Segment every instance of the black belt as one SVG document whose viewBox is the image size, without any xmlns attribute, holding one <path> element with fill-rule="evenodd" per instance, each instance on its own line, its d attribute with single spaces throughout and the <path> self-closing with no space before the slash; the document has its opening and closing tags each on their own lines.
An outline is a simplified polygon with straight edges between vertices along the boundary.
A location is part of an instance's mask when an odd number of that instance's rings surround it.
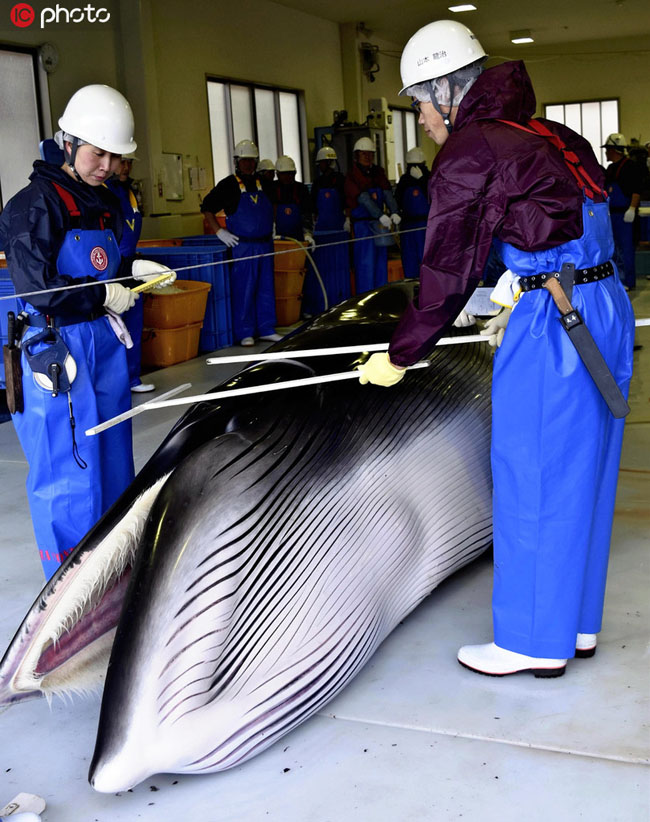
<svg viewBox="0 0 650 822">
<path fill-rule="evenodd" d="M 87 315 L 48 316 L 43 315 L 23 314 L 25 326 L 45 328 L 49 326 L 54 327 L 60 327 L 88 322 L 91 322 L 104 316 L 106 316 L 106 312 L 102 308 Z"/>
<path fill-rule="evenodd" d="M 608 262 L 592 267 L 574 271 L 574 285 L 580 285 L 604 279 L 614 274 L 614 268 L 612 262 Z M 550 277 L 560 280 L 560 274 L 557 272 L 551 272 L 535 275 L 520 277 L 519 284 L 523 292 L 543 288 Z"/>
</svg>

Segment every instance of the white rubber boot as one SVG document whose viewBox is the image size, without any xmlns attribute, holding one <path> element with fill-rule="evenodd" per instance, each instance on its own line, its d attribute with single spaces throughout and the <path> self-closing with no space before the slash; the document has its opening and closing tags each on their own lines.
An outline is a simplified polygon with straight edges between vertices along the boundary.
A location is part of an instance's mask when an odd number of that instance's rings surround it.
<svg viewBox="0 0 650 822">
<path fill-rule="evenodd" d="M 245 337 L 240 341 L 240 345 L 245 347 L 249 347 L 255 345 L 255 341 L 253 337 Z"/>
<path fill-rule="evenodd" d="M 481 645 L 463 646 L 458 653 L 458 661 L 465 667 L 482 674 L 493 676 L 503 676 L 523 671 L 532 671 L 536 677 L 558 677 L 564 675 L 567 659 L 537 658 L 528 656 L 500 648 L 493 643 Z"/>
<path fill-rule="evenodd" d="M 597 639 L 597 634 L 577 633 L 575 658 L 588 658 L 594 656 L 596 651 Z"/>
<path fill-rule="evenodd" d="M 280 341 L 283 337 L 279 334 L 275 333 L 271 334 L 265 335 L 260 336 L 260 340 L 267 341 L 275 342 Z"/>
</svg>

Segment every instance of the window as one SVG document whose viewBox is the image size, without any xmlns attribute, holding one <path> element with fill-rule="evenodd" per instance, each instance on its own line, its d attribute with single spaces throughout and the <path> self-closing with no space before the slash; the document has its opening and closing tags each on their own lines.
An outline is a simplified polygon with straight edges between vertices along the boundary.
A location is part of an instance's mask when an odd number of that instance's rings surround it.
<svg viewBox="0 0 650 822">
<path fill-rule="evenodd" d="M 208 79 L 207 84 L 214 176 L 215 183 L 234 172 L 233 153 L 235 144 L 243 139 L 252 139 L 259 148 L 260 159 L 269 158 L 275 162 L 280 155 L 288 155 L 294 160 L 297 169 L 296 180 L 308 182 L 309 166 L 303 162 L 306 155 L 306 140 L 301 125 L 303 104 L 299 92 L 226 81 Z"/>
<path fill-rule="evenodd" d="M 39 143 L 41 139 L 41 128 L 39 114 L 38 78 L 35 54 L 28 50 L 0 48 L 0 144 L 2 148 L 0 155 L 0 210 L 15 193 L 27 185 L 33 162 L 39 158 Z"/>
<path fill-rule="evenodd" d="M 417 113 L 409 109 L 392 108 L 394 144 L 395 166 L 392 173 L 388 176 L 397 181 L 406 170 L 406 163 L 405 158 L 407 151 L 418 145 Z"/>
<path fill-rule="evenodd" d="M 583 136 L 590 142 L 596 156 L 602 165 L 606 164 L 605 150 L 601 148 L 608 135 L 619 131 L 619 123 L 618 102 L 617 98 L 608 100 L 566 103 L 548 104 L 544 105 L 545 117 L 568 126 Z"/>
</svg>

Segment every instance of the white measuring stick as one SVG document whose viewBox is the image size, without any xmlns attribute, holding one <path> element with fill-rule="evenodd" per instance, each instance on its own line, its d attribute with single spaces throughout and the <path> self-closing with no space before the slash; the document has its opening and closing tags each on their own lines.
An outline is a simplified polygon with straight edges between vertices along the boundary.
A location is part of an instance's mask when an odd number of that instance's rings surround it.
<svg viewBox="0 0 650 822">
<path fill-rule="evenodd" d="M 637 327 L 646 326 L 650 326 L 650 318 L 642 318 L 644 319 L 639 319 L 635 320 L 635 326 Z"/>
<path fill-rule="evenodd" d="M 382 352 L 388 350 L 389 343 L 381 343 L 377 344 L 346 346 L 327 348 L 265 353 L 236 355 L 210 358 L 206 360 L 207 364 L 212 365 L 231 364 L 252 361 L 280 360 L 320 356 L 327 356 L 340 354 Z M 480 342 L 488 341 L 489 336 L 479 334 L 463 336 L 441 338 L 436 345 L 449 345 Z"/>
<path fill-rule="evenodd" d="M 133 417 L 149 409 L 152 399 L 129 410 L 85 431 L 86 436 L 92 436 L 112 427 L 117 424 Z M 192 383 L 187 383 L 178 386 L 160 395 L 156 400 L 160 401 L 173 396 L 192 387 Z"/>
<path fill-rule="evenodd" d="M 350 379 L 359 379 L 359 371 L 354 371 L 331 374 L 256 386 L 221 391 L 163 401 L 162 397 L 158 400 L 149 402 L 138 407 L 137 412 L 207 401 L 269 392 L 339 381 Z M 122 421 L 120 416 L 101 424 L 102 430 Z M 428 367 L 430 363 L 425 360 L 408 367 L 408 370 Z"/>
</svg>

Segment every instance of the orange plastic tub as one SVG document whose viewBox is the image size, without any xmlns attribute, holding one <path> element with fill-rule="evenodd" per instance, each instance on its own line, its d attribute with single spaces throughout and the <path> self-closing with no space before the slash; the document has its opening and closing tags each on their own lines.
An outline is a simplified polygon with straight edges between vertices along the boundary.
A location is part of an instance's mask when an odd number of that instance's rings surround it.
<svg viewBox="0 0 650 822">
<path fill-rule="evenodd" d="M 181 288 L 183 293 L 166 293 L 164 288 L 158 294 L 155 290 L 143 295 L 144 303 L 144 325 L 151 328 L 161 329 L 176 328 L 193 323 L 202 322 L 204 318 L 208 295 L 211 285 L 203 282 L 186 280 L 176 280 L 170 287 L 170 292 Z"/>
<path fill-rule="evenodd" d="M 278 326 L 288 326 L 297 322 L 300 319 L 302 295 L 285 298 L 276 298 L 276 317 Z"/>
<path fill-rule="evenodd" d="M 142 365 L 164 367 L 192 359 L 198 355 L 199 337 L 203 322 L 197 322 L 177 328 L 144 328 L 142 339 Z"/>
<path fill-rule="evenodd" d="M 305 267 L 306 252 L 301 250 L 302 246 L 298 241 L 280 240 L 274 240 L 274 252 L 283 252 L 295 249 L 292 253 L 285 253 L 277 254 L 274 258 L 274 268 L 277 270 L 299 270 Z"/>
<path fill-rule="evenodd" d="M 276 298 L 284 299 L 297 296 L 302 295 L 305 275 L 305 269 L 299 270 L 280 270 L 276 269 L 274 274 L 275 284 L 275 294 Z"/>
</svg>

